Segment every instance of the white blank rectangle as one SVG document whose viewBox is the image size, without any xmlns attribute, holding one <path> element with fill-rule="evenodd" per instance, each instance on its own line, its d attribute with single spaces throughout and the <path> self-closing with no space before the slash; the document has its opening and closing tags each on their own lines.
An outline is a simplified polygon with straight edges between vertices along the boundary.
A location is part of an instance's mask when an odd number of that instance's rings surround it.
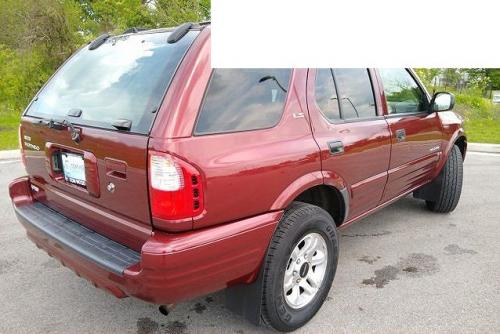
<svg viewBox="0 0 500 334">
<path fill-rule="evenodd" d="M 294 0 L 212 0 L 212 63 L 213 67 L 373 67 L 500 67 L 498 35 L 500 8 L 498 1 L 484 0 L 469 1 L 435 0 L 404 1 L 400 0 L 347 0 L 343 1 L 321 0 L 300 1 Z"/>
</svg>

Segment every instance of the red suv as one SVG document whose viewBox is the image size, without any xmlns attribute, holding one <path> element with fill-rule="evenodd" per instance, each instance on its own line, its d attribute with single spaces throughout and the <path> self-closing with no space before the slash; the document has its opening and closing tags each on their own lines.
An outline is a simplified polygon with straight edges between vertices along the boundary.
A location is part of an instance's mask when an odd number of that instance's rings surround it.
<svg viewBox="0 0 500 334">
<path fill-rule="evenodd" d="M 160 305 L 172 304 L 229 287 L 229 302 L 252 319 L 286 332 L 300 327 L 314 315 L 325 300 L 334 277 L 338 258 L 338 230 L 413 192 L 414 197 L 425 200 L 429 210 L 443 213 L 455 210 L 462 187 L 462 166 L 467 144 L 461 118 L 451 111 L 455 100 L 449 93 L 428 94 L 411 69 L 211 69 L 210 24 L 185 24 L 175 29 L 134 30 L 119 36 L 104 35 L 77 51 L 39 92 L 23 114 L 19 133 L 27 175 L 10 183 L 10 193 L 16 214 L 34 243 L 97 286 L 119 297 L 132 296 Z"/>
</svg>

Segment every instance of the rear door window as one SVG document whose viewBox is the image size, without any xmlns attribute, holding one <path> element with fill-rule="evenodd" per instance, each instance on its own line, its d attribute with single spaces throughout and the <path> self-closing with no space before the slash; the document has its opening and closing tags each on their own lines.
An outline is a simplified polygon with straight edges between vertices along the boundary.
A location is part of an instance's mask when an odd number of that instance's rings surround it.
<svg viewBox="0 0 500 334">
<path fill-rule="evenodd" d="M 340 115 L 338 98 L 332 73 L 331 69 L 322 68 L 317 70 L 315 84 L 315 90 L 316 102 L 321 111 L 325 116 L 328 120 L 333 121 L 340 119 Z"/>
<path fill-rule="evenodd" d="M 72 123 L 113 129 L 111 124 L 120 118 L 132 121 L 131 132 L 146 134 L 149 133 L 155 114 L 162 100 L 164 94 L 181 60 L 197 35 L 198 31 L 191 31 L 185 36 L 173 45 L 166 42 L 170 32 L 141 33 L 111 37 L 102 45 L 93 51 L 85 47 L 69 59 L 37 96 L 27 112 L 28 116 L 60 120 L 66 117 L 70 110 L 81 109 L 81 116 L 77 118 L 72 117 L 68 118 Z"/>
<path fill-rule="evenodd" d="M 340 102 L 342 118 L 346 120 L 360 118 L 368 118 L 376 116 L 376 109 L 373 90 L 369 74 L 367 69 L 357 68 L 347 68 L 343 69 L 333 69 L 333 73 Z"/>
<path fill-rule="evenodd" d="M 199 135 L 253 130 L 273 127 L 280 121 L 287 95 L 291 71 L 290 69 L 215 69 L 212 74 L 195 128 L 195 134 Z"/>
</svg>

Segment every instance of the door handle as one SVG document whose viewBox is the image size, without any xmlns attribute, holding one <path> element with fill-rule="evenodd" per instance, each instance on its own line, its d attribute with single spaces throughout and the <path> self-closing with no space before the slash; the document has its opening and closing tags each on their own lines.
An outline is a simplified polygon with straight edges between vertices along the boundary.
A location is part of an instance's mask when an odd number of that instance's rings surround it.
<svg viewBox="0 0 500 334">
<path fill-rule="evenodd" d="M 342 141 L 331 141 L 327 143 L 331 155 L 335 155 L 344 153 L 344 147 Z"/>
<path fill-rule="evenodd" d="M 125 180 L 127 179 L 127 163 L 124 161 L 114 159 L 110 158 L 106 158 L 104 159 L 105 163 L 106 173 L 109 176 L 120 179 Z"/>
<path fill-rule="evenodd" d="M 405 141 L 406 137 L 406 134 L 405 129 L 397 129 L 395 133 L 396 138 L 398 142 L 400 142 Z"/>
</svg>

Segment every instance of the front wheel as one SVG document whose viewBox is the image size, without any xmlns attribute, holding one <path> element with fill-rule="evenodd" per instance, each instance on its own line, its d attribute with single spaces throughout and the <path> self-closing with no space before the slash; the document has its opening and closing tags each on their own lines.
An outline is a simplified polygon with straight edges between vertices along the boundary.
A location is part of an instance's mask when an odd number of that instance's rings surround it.
<svg viewBox="0 0 500 334">
<path fill-rule="evenodd" d="M 335 223 L 330 215 L 323 209 L 313 205 L 295 202 L 285 213 L 272 239 L 264 264 L 262 307 L 261 314 L 263 321 L 278 331 L 291 331 L 300 327 L 309 321 L 320 308 L 329 292 L 336 270 L 338 258 L 338 242 Z"/>
<path fill-rule="evenodd" d="M 437 199 L 435 200 L 426 200 L 427 208 L 432 211 L 442 213 L 449 213 L 455 209 L 461 196 L 463 177 L 463 159 L 459 148 L 455 144 L 449 155 L 446 163 L 437 179 L 439 183 Z"/>
</svg>

